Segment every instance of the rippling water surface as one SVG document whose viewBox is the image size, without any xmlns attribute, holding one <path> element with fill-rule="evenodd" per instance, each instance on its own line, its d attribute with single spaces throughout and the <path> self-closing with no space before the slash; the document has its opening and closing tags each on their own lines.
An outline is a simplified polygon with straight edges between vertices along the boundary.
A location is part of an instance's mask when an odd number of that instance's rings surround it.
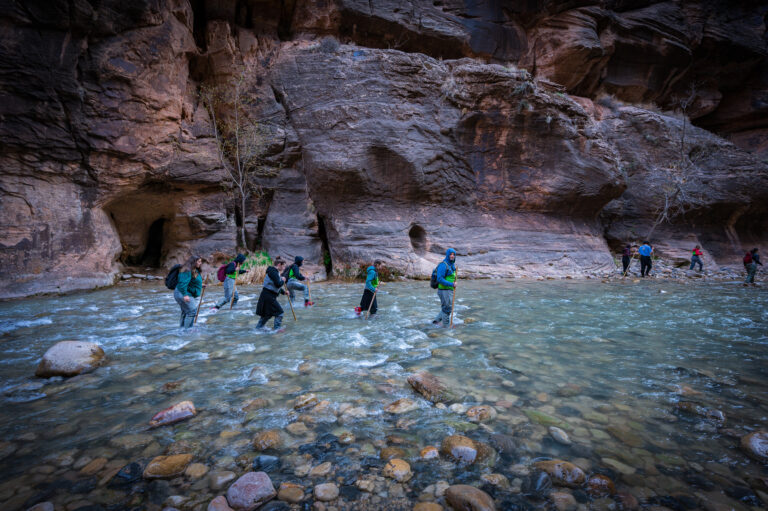
<svg viewBox="0 0 768 511">
<path fill-rule="evenodd" d="M 642 505 L 714 502 L 737 509 L 761 504 L 756 492 L 768 471 L 738 450 L 738 436 L 766 426 L 768 414 L 768 294 L 732 284 L 683 285 L 654 281 L 637 283 L 478 281 L 463 283 L 456 298 L 456 330 L 434 329 L 430 323 L 440 303 L 426 283 L 387 283 L 377 319 L 366 322 L 353 316 L 363 285 L 317 284 L 312 288 L 316 307 L 295 309 L 299 320 L 294 323 L 284 298 L 286 332 L 279 334 L 255 332 L 258 287 L 243 288 L 235 310 L 211 314 L 205 305 L 198 325 L 191 333 L 178 330 L 178 306 L 162 284 L 128 285 L 70 296 L 37 298 L 0 304 L 0 434 L 0 501 L 15 510 L 48 499 L 61 506 L 78 501 L 100 505 L 160 506 L 168 496 L 183 495 L 179 508 L 202 509 L 221 491 L 211 490 L 207 475 L 120 487 L 108 483 L 118 468 L 169 452 L 190 452 L 213 472 L 249 470 L 256 453 L 250 440 L 262 430 L 279 430 L 280 446 L 267 452 L 281 459 L 269 472 L 273 482 L 294 481 L 309 489 L 318 482 L 336 481 L 342 489 L 340 507 L 434 498 L 436 482 L 481 486 L 495 498 L 498 508 L 546 508 L 552 500 L 547 483 L 537 480 L 531 464 L 542 457 L 569 460 L 590 473 L 602 473 L 612 478 L 618 491 L 632 494 Z M 34 379 L 37 361 L 51 345 L 60 340 L 87 340 L 101 344 L 110 363 L 90 374 L 68 379 Z M 419 451 L 456 432 L 496 448 L 496 454 L 472 466 L 460 466 L 448 460 L 419 461 Z M 412 466 L 415 476 L 403 485 L 379 483 L 372 495 L 355 489 L 355 479 L 380 474 L 379 452 L 389 445 Z M 419 370 L 430 370 L 456 392 L 459 404 L 449 408 L 436 407 L 416 394 L 405 381 L 408 375 Z M 182 423 L 149 431 L 146 423 L 158 411 L 184 399 L 193 401 L 200 414 Z M 322 412 L 294 412 L 295 397 L 311 392 L 328 403 Z M 469 421 L 463 411 L 476 404 L 494 405 L 498 417 L 480 425 Z M 727 421 L 678 411 L 678 401 L 691 401 L 701 409 L 723 412 Z M 418 408 L 399 416 L 383 409 L 401 397 L 416 401 Z M 551 439 L 546 426 L 554 418 L 573 442 L 565 446 Z M 334 467 L 328 476 L 309 478 L 302 468 L 330 460 Z M 86 463 L 101 457 L 108 462 L 93 475 L 79 472 Z M 511 484 L 494 487 L 481 477 L 491 473 L 504 475 Z M 580 501 L 596 500 L 579 488 L 566 489 Z M 335 441 L 344 433 L 355 436 L 349 445 Z M 209 299 L 218 299 L 222 288 L 209 288 Z M 285 428 L 300 419 L 308 430 Z M 267 400 L 260 406 L 246 406 L 258 397 Z"/>
</svg>

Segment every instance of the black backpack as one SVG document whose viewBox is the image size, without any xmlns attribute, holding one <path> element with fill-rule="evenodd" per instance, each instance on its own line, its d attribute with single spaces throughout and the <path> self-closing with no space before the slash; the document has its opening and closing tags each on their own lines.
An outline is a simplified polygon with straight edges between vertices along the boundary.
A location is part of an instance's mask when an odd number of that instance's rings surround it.
<svg viewBox="0 0 768 511">
<path fill-rule="evenodd" d="M 178 283 L 178 276 L 181 268 L 181 264 L 175 264 L 171 269 L 165 279 L 165 284 L 167 288 L 174 291 Z"/>
<path fill-rule="evenodd" d="M 437 270 L 439 266 L 439 264 L 433 271 L 431 275 L 430 282 L 430 287 L 433 289 L 438 289 Z"/>
</svg>

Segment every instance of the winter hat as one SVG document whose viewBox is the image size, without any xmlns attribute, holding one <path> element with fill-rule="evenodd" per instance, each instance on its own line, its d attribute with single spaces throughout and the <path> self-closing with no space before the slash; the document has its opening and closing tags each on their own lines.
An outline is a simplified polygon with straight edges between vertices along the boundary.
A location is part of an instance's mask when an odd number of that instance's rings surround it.
<svg viewBox="0 0 768 511">
<path fill-rule="evenodd" d="M 302 256 L 295 256 L 294 262 L 299 266 L 301 266 L 304 260 Z"/>
<path fill-rule="evenodd" d="M 246 259 L 245 254 L 244 256 L 241 252 L 240 254 L 238 254 L 234 260 L 235 263 L 243 263 Z"/>
</svg>

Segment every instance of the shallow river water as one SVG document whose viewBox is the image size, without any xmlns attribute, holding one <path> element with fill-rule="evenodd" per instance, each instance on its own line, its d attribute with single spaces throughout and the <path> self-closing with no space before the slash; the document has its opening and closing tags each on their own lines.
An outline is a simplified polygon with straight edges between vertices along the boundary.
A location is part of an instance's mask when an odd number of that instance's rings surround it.
<svg viewBox="0 0 768 511">
<path fill-rule="evenodd" d="M 657 281 L 627 282 L 570 281 L 478 281 L 462 283 L 456 299 L 456 329 L 436 329 L 430 323 L 440 304 L 426 282 L 385 283 L 376 320 L 366 322 L 354 316 L 362 284 L 314 284 L 314 308 L 297 307 L 295 323 L 283 297 L 285 333 L 256 333 L 254 308 L 260 287 L 245 287 L 235 308 L 212 314 L 205 305 L 199 324 L 190 333 L 178 330 L 178 307 L 161 283 L 132 285 L 72 295 L 0 303 L 0 500 L 3 510 L 22 509 L 48 499 L 59 509 L 159 509 L 170 503 L 180 509 L 206 509 L 210 499 L 227 491 L 226 479 L 254 469 L 267 471 L 277 489 L 281 482 L 295 482 L 307 490 L 301 509 L 311 507 L 313 485 L 333 481 L 341 490 L 340 498 L 327 504 L 338 509 L 408 509 L 419 500 L 445 504 L 441 494 L 446 485 L 465 484 L 480 487 L 494 498 L 497 509 L 548 509 L 557 498 L 595 509 L 658 505 L 673 509 L 747 509 L 766 505 L 758 495 L 768 482 L 768 469 L 739 451 L 739 437 L 768 424 L 768 293 L 731 284 L 681 284 Z M 49 347 L 61 339 L 99 342 L 107 354 L 108 364 L 85 376 L 44 380 L 33 377 L 37 363 Z M 601 496 L 542 477 L 534 462 L 558 458 L 612 479 L 617 495 Z M 158 482 L 114 475 L 123 467 L 168 453 L 191 453 L 200 471 Z M 419 452 L 453 434 L 465 435 L 486 449 L 478 462 L 464 466 L 444 457 L 423 461 Z M 455 395 L 454 404 L 434 406 L 406 383 L 408 375 L 425 369 L 442 379 Z M 193 401 L 199 415 L 174 425 L 147 430 L 154 413 L 183 400 Z M 382 477 L 382 455 L 405 459 L 415 475 L 403 484 Z M 467 408 L 491 404 L 497 416 L 480 424 L 469 421 Z M 400 415 L 386 412 L 386 406 L 402 397 L 416 402 L 416 408 Z M 312 392 L 321 403 L 316 409 L 294 411 L 295 398 Z M 251 440 L 267 430 L 275 430 L 273 447 L 257 452 Z M 567 433 L 571 445 L 556 442 L 547 428 L 554 423 Z M 209 299 L 220 298 L 222 287 L 207 289 Z M 325 461 L 327 465 L 312 475 L 306 473 Z"/>
</svg>

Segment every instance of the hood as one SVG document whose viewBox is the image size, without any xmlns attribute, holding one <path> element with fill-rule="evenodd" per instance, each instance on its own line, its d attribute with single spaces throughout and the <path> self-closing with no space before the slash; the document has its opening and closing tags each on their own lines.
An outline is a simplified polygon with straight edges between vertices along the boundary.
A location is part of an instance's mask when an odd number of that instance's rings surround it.
<svg viewBox="0 0 768 511">
<path fill-rule="evenodd" d="M 296 265 L 301 266 L 304 260 L 302 256 L 295 256 L 295 257 L 294 261 Z"/>
<path fill-rule="evenodd" d="M 241 254 L 238 254 L 234 260 L 235 264 L 236 263 L 242 264 L 246 259 L 245 255 Z"/>
<path fill-rule="evenodd" d="M 454 249 L 450 248 L 449 247 L 446 251 L 445 259 L 444 260 L 445 262 L 450 264 L 451 263 L 450 259 L 450 255 L 452 254 L 456 254 L 456 252 Z"/>
</svg>

